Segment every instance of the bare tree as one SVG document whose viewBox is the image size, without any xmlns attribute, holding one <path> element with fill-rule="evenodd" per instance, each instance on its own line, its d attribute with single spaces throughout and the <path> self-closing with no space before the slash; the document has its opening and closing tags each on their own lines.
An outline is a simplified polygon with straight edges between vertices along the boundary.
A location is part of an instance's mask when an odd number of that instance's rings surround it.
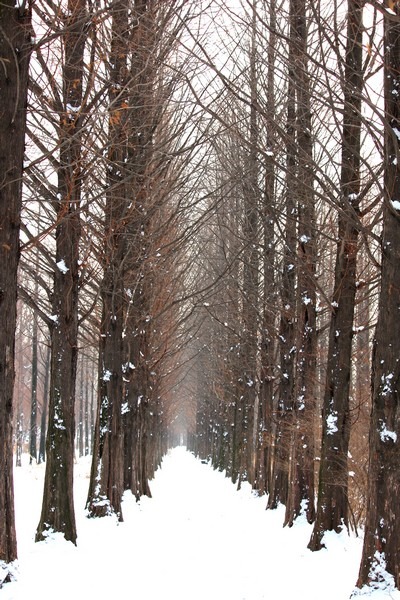
<svg viewBox="0 0 400 600">
<path fill-rule="evenodd" d="M 273 454 L 271 445 L 273 426 L 272 416 L 273 412 L 274 382 L 275 375 L 276 319 L 276 312 L 273 308 L 278 295 L 276 288 L 275 259 L 276 254 L 275 227 L 276 188 L 277 188 L 275 160 L 274 156 L 276 139 L 275 122 L 275 70 L 277 37 L 276 32 L 277 8 L 275 0 L 269 2 L 269 18 L 268 27 L 269 35 L 267 51 L 266 108 L 269 119 L 267 127 L 266 140 L 267 151 L 264 159 L 265 165 L 265 184 L 261 214 L 263 233 L 262 266 L 263 271 L 262 310 L 260 321 L 261 348 L 260 353 L 260 420 L 259 443 L 258 489 L 262 492 L 270 493 L 271 473 Z"/>
<path fill-rule="evenodd" d="M 2 106 L 0 118 L 0 207 L 2 218 L 2 225 L 0 229 L 0 248 L 1 256 L 0 279 L 0 323 L 2 334 L 0 350 L 0 511 L 2 516 L 0 527 L 0 561 L 10 563 L 17 558 L 17 549 L 14 514 L 13 469 L 13 443 L 12 434 L 15 338 L 16 317 L 17 275 L 19 255 L 19 237 L 22 200 L 22 176 L 25 138 L 28 71 L 32 40 L 31 17 L 30 5 L 16 6 L 11 0 L 2 4 L 1 13 L 0 42 L 0 88 L 2 92 Z M 4 580 L 10 580 L 9 570 L 6 566 Z"/>
<path fill-rule="evenodd" d="M 46 469 L 42 510 L 36 536 L 37 541 L 44 539 L 49 529 L 62 532 L 68 540 L 76 544 L 76 529 L 73 498 L 73 467 L 75 424 L 75 391 L 77 359 L 79 268 L 79 245 L 81 232 L 80 213 L 82 168 L 81 163 L 81 138 L 83 87 L 83 66 L 88 18 L 85 0 L 71 0 L 68 5 L 68 14 L 63 35 L 64 62 L 62 76 L 62 95 L 59 128 L 60 154 L 58 169 L 58 189 L 55 203 L 56 219 L 56 251 L 53 289 L 52 294 L 52 323 L 50 327 L 51 343 L 51 369 L 48 428 L 46 446 Z"/>
<path fill-rule="evenodd" d="M 290 42 L 293 46 L 291 53 L 296 99 L 297 159 L 296 179 L 293 183 L 297 195 L 298 235 L 298 247 L 296 260 L 297 270 L 297 316 L 295 381 L 293 393 L 293 411 L 289 471 L 289 487 L 286 508 L 285 524 L 292 525 L 295 519 L 303 510 L 309 523 L 315 518 L 314 497 L 314 435 L 313 420 L 315 412 L 315 393 L 317 349 L 316 314 L 316 233 L 311 110 L 311 94 L 307 50 L 307 3 L 301 0 L 292 2 L 290 11 L 291 31 Z"/>
<path fill-rule="evenodd" d="M 400 99 L 400 42 L 399 7 L 397 3 L 387 2 L 381 4 L 384 11 L 384 82 L 385 113 L 384 127 L 385 143 L 384 166 L 384 207 L 382 245 L 381 290 L 378 318 L 375 335 L 372 370 L 372 408 L 370 425 L 368 498 L 364 544 L 357 586 L 368 585 L 372 588 L 391 585 L 392 580 L 396 588 L 400 588 L 400 560 L 398 551 L 399 521 L 398 497 L 400 468 L 398 446 L 400 432 L 398 415 L 400 370 L 399 365 L 400 340 L 397 327 L 400 285 L 398 264 L 399 258 L 400 179 L 399 166 Z M 385 578 L 385 570 L 390 576 L 391 581 Z"/>
<path fill-rule="evenodd" d="M 288 74 L 286 128 L 284 140 L 286 153 L 284 192 L 285 212 L 285 221 L 283 238 L 283 254 L 281 266 L 280 312 L 278 338 L 279 366 L 279 384 L 275 406 L 274 451 L 268 508 L 274 509 L 281 503 L 286 505 L 288 494 L 288 488 L 290 437 L 293 406 L 295 367 L 295 355 L 293 351 L 295 347 L 296 297 L 296 251 L 297 247 L 296 192 L 295 188 L 297 156 L 298 152 L 296 130 L 296 100 L 294 48 L 293 42 L 289 47 L 289 52 L 287 62 Z M 296 28 L 292 27 L 289 34 L 294 37 L 297 35 Z"/>
<path fill-rule="evenodd" d="M 342 136 L 341 170 L 338 236 L 334 287 L 327 362 L 327 375 L 323 408 L 322 442 L 317 513 L 316 521 L 309 545 L 310 550 L 318 550 L 323 546 L 322 538 L 326 530 L 340 531 L 342 527 L 348 525 L 348 499 L 347 495 L 348 477 L 347 461 L 350 431 L 349 401 L 352 345 L 356 284 L 356 275 L 357 243 L 359 231 L 358 217 L 360 202 L 360 158 L 361 128 L 361 102 L 363 85 L 362 64 L 362 20 L 363 2 L 356 0 L 349 0 L 347 20 L 347 43 L 343 86 L 344 90 L 344 112 Z"/>
</svg>

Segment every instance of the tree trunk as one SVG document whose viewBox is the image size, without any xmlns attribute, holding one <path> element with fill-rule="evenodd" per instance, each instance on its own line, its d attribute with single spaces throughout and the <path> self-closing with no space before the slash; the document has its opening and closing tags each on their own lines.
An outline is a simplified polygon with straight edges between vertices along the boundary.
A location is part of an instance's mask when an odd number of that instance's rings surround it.
<svg viewBox="0 0 400 600">
<path fill-rule="evenodd" d="M 243 421 L 242 450 L 240 472 L 242 480 L 247 480 L 251 485 L 255 486 L 256 437 L 258 420 L 258 391 L 257 359 L 258 301 L 258 228 L 259 194 L 258 179 L 258 148 L 257 95 L 256 52 L 256 0 L 252 1 L 252 27 L 250 57 L 250 91 L 251 103 L 249 119 L 249 150 L 247 158 L 243 194 L 243 239 L 244 243 L 243 258 L 243 307 L 241 339 L 241 360 L 242 368 L 240 394 L 240 402 L 243 410 L 242 417 Z"/>
<path fill-rule="evenodd" d="M 23 406 L 23 378 L 24 366 L 22 358 L 23 356 L 23 337 L 20 331 L 16 341 L 16 356 L 21 359 L 14 365 L 18 367 L 17 380 L 17 388 L 14 392 L 14 397 L 16 394 L 16 450 L 15 463 L 16 467 L 21 467 L 22 465 L 24 430 L 24 416 L 22 408 Z M 19 318 L 21 321 L 21 316 Z"/>
<path fill-rule="evenodd" d="M 400 516 L 398 499 L 400 492 L 400 423 L 399 419 L 400 399 L 400 338 L 398 328 L 400 277 L 399 263 L 400 257 L 400 202 L 399 142 L 400 122 L 400 11 L 398 3 L 386 2 L 391 9 L 384 17 L 384 50 L 385 64 L 384 69 L 385 103 L 385 175 L 384 179 L 385 187 L 382 249 L 381 292 L 378 319 L 375 336 L 372 371 L 372 408 L 370 426 L 368 500 L 364 543 L 359 576 L 357 584 L 360 587 L 366 584 L 372 588 L 385 586 L 384 569 L 393 577 L 396 588 L 400 590 L 400 557 L 398 545 L 400 537 Z M 391 584 L 386 578 L 386 585 Z"/>
<path fill-rule="evenodd" d="M 125 275 L 127 256 L 127 224 L 129 220 L 129 206 L 131 199 L 126 183 L 129 174 L 128 155 L 129 123 L 129 76 L 128 65 L 129 43 L 131 35 L 129 9 L 127 1 L 115 0 L 112 5 L 112 34 L 110 54 L 109 131 L 108 169 L 107 180 L 108 188 L 106 197 L 103 260 L 104 274 L 101 286 L 102 314 L 100 334 L 98 400 L 93 457 L 87 505 L 89 516 L 99 517 L 114 513 L 122 520 L 121 502 L 123 493 L 124 471 L 122 414 L 122 407 L 124 399 L 124 365 L 126 361 L 124 338 L 125 319 L 129 298 L 125 290 Z"/>
<path fill-rule="evenodd" d="M 9 563 L 16 559 L 17 553 L 14 512 L 13 472 L 13 440 L 12 436 L 15 340 L 17 285 L 17 271 L 19 256 L 19 236 L 22 194 L 22 177 L 25 136 L 27 89 L 32 30 L 30 9 L 23 4 L 16 6 L 14 1 L 6 0 L 0 5 L 0 55 L 1 59 L 0 78 L 1 102 L 0 127 L 0 212 L 1 216 L 0 239 L 0 327 L 1 334 L 0 353 L 0 545 L 0 560 Z"/>
<path fill-rule="evenodd" d="M 343 526 L 348 526 L 348 470 L 347 461 L 350 431 L 349 397 L 351 370 L 351 360 L 356 282 L 356 267 L 358 230 L 357 215 L 359 210 L 360 172 L 361 97 L 363 84 L 362 71 L 362 10 L 363 2 L 359 0 L 349 0 L 348 5 L 347 30 L 347 41 L 344 88 L 344 111 L 342 137 L 341 178 L 341 193 L 334 289 L 328 348 L 327 375 L 323 408 L 322 442 L 317 512 L 316 521 L 309 545 L 310 550 L 319 550 L 323 545 L 322 539 L 325 531 L 332 530 L 339 532 Z"/>
<path fill-rule="evenodd" d="M 50 370 L 51 352 L 50 347 L 48 347 L 46 356 L 45 365 L 45 374 L 43 390 L 43 398 L 41 420 L 40 438 L 39 451 L 38 464 L 45 462 L 46 454 L 46 432 L 47 422 L 48 402 L 49 388 Z"/>
<path fill-rule="evenodd" d="M 293 350 L 295 343 L 296 293 L 296 271 L 295 267 L 296 247 L 296 221 L 293 216 L 296 212 L 296 206 L 294 190 L 292 184 L 295 179 L 296 157 L 297 153 L 296 144 L 295 126 L 296 112 L 295 108 L 294 65 L 289 63 L 289 69 L 286 144 L 287 159 L 286 172 L 286 204 L 285 209 L 286 223 L 282 270 L 281 295 L 281 312 L 279 328 L 279 353 L 280 365 L 278 397 L 275 412 L 274 454 L 270 493 L 268 501 L 268 508 L 274 509 L 281 503 L 286 505 L 288 492 L 289 453 L 291 433 L 294 384 L 294 376 L 295 354 Z"/>
<path fill-rule="evenodd" d="M 79 245 L 81 233 L 80 210 L 82 167 L 81 162 L 81 141 L 83 74 L 83 63 L 87 23 L 86 0 L 69 0 L 68 9 L 69 16 L 64 37 L 65 62 L 63 72 L 63 89 L 64 111 L 60 116 L 60 157 L 58 175 L 58 193 L 55 208 L 57 216 L 56 237 L 56 261 L 52 299 L 51 352 L 49 415 L 46 448 L 47 455 L 42 512 L 36 535 L 37 542 L 44 539 L 50 530 L 62 532 L 68 540 L 76 544 L 76 530 L 73 499 L 73 475 L 75 420 L 75 390 L 78 348 L 77 338 L 78 328 L 79 252 Z"/>
<path fill-rule="evenodd" d="M 37 397 L 38 375 L 38 318 L 36 313 L 34 312 L 33 316 L 32 333 L 32 355 L 31 378 L 31 403 L 30 426 L 30 465 L 33 461 L 37 462 Z"/>
<path fill-rule="evenodd" d="M 79 393 L 78 422 L 78 449 L 79 457 L 82 457 L 84 454 L 84 381 L 83 379 L 84 375 L 83 362 L 82 360 L 80 367 Z"/>
<path fill-rule="evenodd" d="M 273 385 L 275 374 L 275 323 L 276 317 L 274 308 L 277 300 L 275 269 L 275 242 L 274 238 L 275 192 L 275 162 L 274 151 L 276 140 L 274 129 L 275 109 L 275 76 L 274 67 L 276 55 L 276 0 L 271 0 L 269 4 L 269 40 L 267 54 L 268 60 L 267 87 L 267 107 L 270 123 L 267 133 L 267 152 L 265 158 L 265 180 L 263 214 L 263 234 L 264 238 L 263 259 L 263 305 L 261 326 L 260 387 L 260 426 L 258 480 L 258 488 L 261 493 L 270 493 L 273 454 L 271 441 L 273 432 Z"/>
<path fill-rule="evenodd" d="M 90 453 L 91 435 L 90 426 L 90 411 L 89 394 L 89 390 L 93 385 L 90 379 L 89 368 L 89 359 L 87 356 L 85 361 L 84 378 L 84 455 L 88 456 Z"/>
<path fill-rule="evenodd" d="M 297 292 L 296 372 L 293 401 L 293 422 L 289 471 L 289 489 L 286 507 L 285 524 L 291 525 L 303 510 L 309 523 L 313 522 L 315 516 L 314 495 L 314 442 L 313 421 L 315 409 L 316 357 L 317 352 L 316 321 L 316 297 L 315 282 L 316 258 L 313 159 L 313 153 L 311 133 L 310 83 L 308 74 L 306 4 L 305 0 L 292 0 L 290 7 L 291 32 L 290 39 L 292 60 L 296 66 L 293 72 L 295 80 L 297 136 L 297 161 L 296 178 L 294 183 L 298 200 Z"/>
<path fill-rule="evenodd" d="M 124 303 L 124 289 L 121 280 L 119 288 L 115 288 L 115 273 L 120 268 L 120 264 L 112 262 L 115 269 L 113 278 L 108 272 L 102 283 L 103 289 L 102 299 L 103 303 L 103 314 L 101 328 L 101 339 L 99 357 L 99 377 L 98 398 L 92 466 L 87 504 L 89 516 L 94 517 L 100 517 L 114 513 L 122 521 L 121 503 L 123 490 L 123 456 L 122 401 L 124 393 L 123 378 L 123 333 Z"/>
<path fill-rule="evenodd" d="M 152 253 L 151 240 L 151 226 L 155 208 L 158 204 L 151 191 L 154 182 L 151 180 L 153 151 L 153 135 L 157 118 L 157 112 L 154 107 L 155 97 L 153 88 L 155 72 L 153 59 L 155 27 L 152 10 L 147 7 L 147 3 L 143 1 L 136 3 L 137 25 L 132 32 L 131 46 L 129 136 L 135 143 L 130 144 L 127 163 L 130 173 L 133 213 L 130 217 L 127 232 L 129 239 L 127 258 L 126 286 L 131 292 L 131 298 L 126 320 L 126 334 L 125 341 L 126 363 L 135 365 L 126 378 L 126 399 L 137 429 L 133 431 L 134 441 L 131 435 L 125 436 L 124 456 L 128 466 L 132 471 L 131 490 L 138 496 L 146 495 L 150 497 L 148 458 L 150 440 L 149 431 L 149 414 L 151 399 L 151 392 L 149 366 L 151 362 L 150 349 L 150 326 L 152 310 L 151 305 L 154 274 L 148 266 L 149 257 Z"/>
<path fill-rule="evenodd" d="M 45 539 L 48 530 L 52 530 L 63 533 L 68 540 L 76 544 L 76 531 L 73 500 L 73 473 L 75 422 L 75 387 L 77 355 L 78 299 L 78 243 L 80 232 L 79 216 L 76 212 L 69 220 L 63 219 L 57 227 L 57 263 L 63 259 L 69 271 L 62 271 L 56 267 L 53 297 L 53 313 L 58 319 L 51 328 L 51 349 L 49 413 L 46 443 L 46 468 L 42 512 L 36 535 L 36 542 Z"/>
</svg>

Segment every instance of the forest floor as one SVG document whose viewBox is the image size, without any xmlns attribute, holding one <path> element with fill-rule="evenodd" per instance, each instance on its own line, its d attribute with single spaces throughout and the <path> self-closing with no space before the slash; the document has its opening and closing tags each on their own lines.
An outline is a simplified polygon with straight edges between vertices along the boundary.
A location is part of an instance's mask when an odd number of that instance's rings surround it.
<svg viewBox="0 0 400 600">
<path fill-rule="evenodd" d="M 24 600 L 31 598 L 66 600 L 86 598 L 126 598 L 136 600 L 348 600 L 356 581 L 363 540 L 343 533 L 326 535 L 326 549 L 315 554 L 306 549 L 312 527 L 301 518 L 291 529 L 282 527 L 284 508 L 266 512 L 266 498 L 255 495 L 246 483 L 240 491 L 221 473 L 202 463 L 183 448 L 175 448 L 168 453 L 151 484 L 153 499 L 143 498 L 137 504 L 131 494 L 125 494 L 123 505 L 124 523 L 119 523 L 113 518 L 87 519 L 84 511 L 88 482 L 90 462 L 88 458 L 77 461 L 75 472 L 75 498 L 78 539 L 77 548 L 58 534 L 52 535 L 44 542 L 35 544 L 33 540 L 40 514 L 44 467 L 24 465 L 15 470 L 16 513 L 19 559 L 16 569 L 16 581 L 6 585 L 0 590 L 0 600 Z M 400 600 L 400 592 L 379 590 L 368 596 L 374 600 L 390 598 Z"/>
</svg>

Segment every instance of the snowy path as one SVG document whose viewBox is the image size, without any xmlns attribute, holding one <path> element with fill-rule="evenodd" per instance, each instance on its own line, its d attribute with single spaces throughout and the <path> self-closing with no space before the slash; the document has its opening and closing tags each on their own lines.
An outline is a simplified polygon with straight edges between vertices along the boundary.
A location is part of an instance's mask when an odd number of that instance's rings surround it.
<svg viewBox="0 0 400 600">
<path fill-rule="evenodd" d="M 282 529 L 283 511 L 265 511 L 265 498 L 255 497 L 247 485 L 239 492 L 222 474 L 203 464 L 181 447 L 169 452 L 151 485 L 153 499 L 143 498 L 138 505 L 130 495 L 123 500 L 124 523 L 118 525 L 114 519 L 88 520 L 83 511 L 88 481 L 88 460 L 77 464 L 75 489 L 78 535 L 78 548 L 67 542 L 59 535 L 45 543 L 33 544 L 33 538 L 40 511 L 43 467 L 25 467 L 16 470 L 16 503 L 19 546 L 19 576 L 17 582 L 6 586 L 0 591 L 0 600 L 25 600 L 29 597 L 45 600 L 120 598 L 132 600 L 319 600 L 347 600 L 355 582 L 362 542 L 344 536 L 330 536 L 327 550 L 313 554 L 306 549 L 310 533 L 310 525 L 301 522 L 291 529 Z"/>
</svg>

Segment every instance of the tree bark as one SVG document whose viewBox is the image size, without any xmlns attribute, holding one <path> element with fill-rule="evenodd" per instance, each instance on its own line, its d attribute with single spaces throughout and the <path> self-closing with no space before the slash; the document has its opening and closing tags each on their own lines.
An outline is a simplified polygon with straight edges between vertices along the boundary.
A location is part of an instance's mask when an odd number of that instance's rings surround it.
<svg viewBox="0 0 400 600">
<path fill-rule="evenodd" d="M 312 550 L 318 550 L 323 547 L 322 539 L 325 531 L 332 530 L 339 532 L 343 526 L 348 526 L 348 470 L 347 461 L 350 431 L 349 397 L 351 370 L 351 358 L 356 287 L 356 267 L 358 236 L 359 231 L 357 217 L 359 211 L 360 171 L 361 96 L 363 87 L 362 66 L 362 12 L 363 2 L 359 0 L 349 0 L 348 5 L 347 30 L 347 40 L 344 87 L 344 111 L 342 137 L 341 176 L 341 193 L 334 289 L 328 348 L 327 375 L 323 408 L 322 441 L 317 512 L 314 528 L 308 547 Z"/>
<path fill-rule="evenodd" d="M 293 401 L 293 422 L 289 469 L 289 488 L 286 506 L 285 524 L 291 526 L 296 518 L 304 511 L 308 521 L 313 522 L 315 516 L 314 495 L 314 443 L 313 420 L 315 408 L 316 357 L 317 351 L 316 322 L 316 301 L 315 278 L 316 265 L 314 188 L 311 110 L 310 104 L 311 94 L 308 70 L 307 51 L 307 4 L 305 0 L 292 0 L 290 7 L 291 34 L 290 41 L 292 48 L 291 54 L 295 68 L 293 72 L 295 84 L 296 102 L 297 156 L 296 178 L 294 182 L 298 205 L 297 294 L 296 372 Z"/>
<path fill-rule="evenodd" d="M 132 35 L 128 1 L 114 0 L 111 7 L 112 21 L 112 34 L 109 62 L 110 89 L 109 96 L 109 137 L 107 191 L 106 197 L 103 259 L 104 277 L 101 285 L 102 315 L 100 331 L 98 403 L 96 420 L 93 459 L 87 505 L 89 516 L 99 517 L 114 513 L 122 521 L 121 503 L 124 486 L 124 434 L 122 426 L 122 408 L 125 398 L 124 367 L 126 360 L 124 337 L 125 321 L 129 300 L 125 287 L 125 275 L 127 259 L 127 226 L 129 222 L 129 207 L 131 199 L 127 184 L 129 177 L 129 163 L 130 119 L 128 55 L 130 51 L 129 42 Z"/>
<path fill-rule="evenodd" d="M 38 376 L 38 318 L 36 313 L 33 314 L 32 335 L 32 355 L 31 378 L 31 403 L 30 426 L 30 465 L 33 461 L 37 462 L 37 398 Z"/>
<path fill-rule="evenodd" d="M 260 379 L 260 423 L 258 477 L 258 488 L 261 493 L 270 493 L 273 454 L 271 441 L 273 432 L 273 386 L 275 375 L 275 326 L 276 314 L 273 308 L 276 304 L 277 298 L 275 270 L 275 243 L 274 224 L 276 203 L 275 192 L 276 185 L 275 160 L 274 154 L 276 141 L 275 126 L 275 74 L 274 67 L 276 56 L 276 0 L 270 0 L 269 5 L 269 36 L 267 52 L 268 67 L 267 80 L 267 108 L 269 120 L 269 126 L 267 132 L 267 152 L 265 158 L 265 182 L 262 213 L 263 229 L 263 294 L 262 315 L 260 328 L 261 332 Z"/>
<path fill-rule="evenodd" d="M 43 391 L 42 411 L 41 418 L 40 438 L 39 449 L 38 464 L 45 462 L 46 454 L 46 431 L 47 423 L 48 403 L 49 387 L 50 371 L 51 351 L 49 346 L 47 349 L 45 361 L 45 371 Z"/>
<path fill-rule="evenodd" d="M 0 326 L 1 333 L 0 354 L 0 549 L 0 560 L 10 564 L 17 556 L 17 547 L 15 529 L 13 479 L 13 443 L 12 432 L 15 342 L 17 285 L 17 270 L 19 258 L 19 237 L 22 196 L 22 178 L 25 136 L 28 75 L 32 33 L 30 7 L 24 5 L 17 7 L 13 1 L 7 0 L 0 5 L 0 84 L 1 98 L 0 121 L 0 210 L 2 225 L 0 229 Z"/>
<path fill-rule="evenodd" d="M 129 145 L 128 160 L 134 209 L 127 227 L 127 235 L 129 239 L 127 258 L 126 287 L 131 290 L 131 298 L 126 320 L 126 334 L 125 341 L 126 363 L 135 365 L 126 378 L 126 400 L 133 415 L 127 414 L 127 424 L 129 428 L 129 416 L 133 417 L 136 426 L 133 431 L 134 441 L 131 434 L 125 436 L 124 455 L 127 468 L 131 468 L 133 477 L 130 488 L 139 497 L 143 495 L 151 496 L 149 481 L 148 456 L 150 443 L 149 428 L 149 414 L 151 402 L 150 367 L 151 362 L 150 347 L 150 330 L 152 318 L 152 295 L 154 274 L 149 267 L 149 258 L 152 254 L 151 225 L 158 202 L 151 191 L 155 183 L 152 178 L 153 136 L 158 118 L 154 105 L 156 101 L 154 89 L 155 78 L 154 57 L 156 50 L 154 43 L 156 27 L 154 10 L 142 0 L 135 5 L 137 23 L 132 33 L 131 42 L 131 63 L 129 137 L 136 142 Z M 158 106 L 157 110 L 162 110 L 162 106 Z"/>
<path fill-rule="evenodd" d="M 295 180 L 297 155 L 295 126 L 296 116 L 294 77 L 294 65 L 289 60 L 288 85 L 288 98 L 286 132 L 286 157 L 285 208 L 286 219 L 281 281 L 281 311 L 279 327 L 278 346 L 280 365 L 278 397 L 275 413 L 274 454 L 270 493 L 267 507 L 273 509 L 281 503 L 286 505 L 288 493 L 289 454 L 291 434 L 294 384 L 295 353 L 293 351 L 295 344 L 296 295 L 296 233 L 297 229 L 296 220 L 296 203 L 294 190 L 292 184 Z"/>
<path fill-rule="evenodd" d="M 243 431 L 241 463 L 240 468 L 240 476 L 242 480 L 246 480 L 254 487 L 255 483 L 256 437 L 258 426 L 258 411 L 257 336 L 259 315 L 258 308 L 259 251 L 258 246 L 259 223 L 258 214 L 259 208 L 258 157 L 257 86 L 256 59 L 257 54 L 256 25 L 256 0 L 252 0 L 252 21 L 250 59 L 250 93 L 251 103 L 249 119 L 249 148 L 245 174 L 243 194 L 243 238 L 244 242 L 243 259 L 243 298 L 241 342 L 241 360 L 242 368 L 240 392 L 240 403 L 242 407 Z"/>
<path fill-rule="evenodd" d="M 400 397 L 400 337 L 398 331 L 400 276 L 399 264 L 400 256 L 400 178 L 399 163 L 400 103 L 400 11 L 398 3 L 384 2 L 392 11 L 384 13 L 384 73 L 385 107 L 384 203 L 382 249 L 381 290 L 378 319 L 374 342 L 372 373 L 372 408 L 370 426 L 368 499 L 364 543 L 358 582 L 358 586 L 368 585 L 372 588 L 385 586 L 384 569 L 393 577 L 395 587 L 400 589 L 400 558 L 398 544 L 400 537 L 400 517 L 398 500 L 400 491 L 400 423 L 399 419 Z"/>
<path fill-rule="evenodd" d="M 81 233 L 80 211 L 82 168 L 81 141 L 83 81 L 83 64 L 87 21 L 86 0 L 68 0 L 68 18 L 63 40 L 64 44 L 65 62 L 63 68 L 63 92 L 64 110 L 60 117 L 60 157 L 58 173 L 58 192 L 55 207 L 57 217 L 56 234 L 56 253 L 52 302 L 52 324 L 50 328 L 51 350 L 49 417 L 46 445 L 46 467 L 42 511 L 36 534 L 36 542 L 44 539 L 49 531 L 54 530 L 63 533 L 66 539 L 76 543 L 76 529 L 73 498 L 73 475 L 75 420 L 75 390 L 78 348 L 79 245 Z"/>
</svg>

